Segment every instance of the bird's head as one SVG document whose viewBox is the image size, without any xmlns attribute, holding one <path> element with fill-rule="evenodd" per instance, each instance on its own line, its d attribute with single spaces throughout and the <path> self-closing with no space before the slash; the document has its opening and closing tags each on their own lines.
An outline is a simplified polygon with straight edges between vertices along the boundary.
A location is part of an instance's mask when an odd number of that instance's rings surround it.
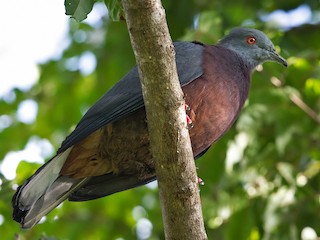
<svg viewBox="0 0 320 240">
<path fill-rule="evenodd" d="M 244 28 L 235 28 L 219 42 L 219 45 L 223 46 L 236 52 L 249 64 L 252 69 L 266 61 L 274 61 L 279 63 L 287 67 L 287 61 L 277 53 L 273 44 L 269 38 L 262 32 L 258 30 L 254 29 Z"/>
</svg>

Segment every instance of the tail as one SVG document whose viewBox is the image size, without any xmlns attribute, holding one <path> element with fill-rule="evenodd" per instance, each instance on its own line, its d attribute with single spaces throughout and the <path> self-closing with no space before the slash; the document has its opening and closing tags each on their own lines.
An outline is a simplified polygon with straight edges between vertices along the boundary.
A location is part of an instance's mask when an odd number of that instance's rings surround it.
<svg viewBox="0 0 320 240">
<path fill-rule="evenodd" d="M 12 200 L 13 208 L 13 219 L 21 224 L 22 228 L 30 228 L 40 221 L 42 217 L 47 214 L 62 202 L 70 196 L 70 194 L 82 186 L 90 178 L 78 179 L 73 179 L 69 177 L 59 175 L 60 171 L 72 148 L 70 148 L 56 156 L 47 163 L 37 170 L 35 174 L 30 178 L 21 186 L 17 190 Z"/>
<path fill-rule="evenodd" d="M 86 201 L 95 199 L 103 197 L 119 192 L 144 185 L 153 181 L 156 180 L 156 176 L 152 175 L 144 179 L 141 179 L 134 175 L 124 175 L 122 174 L 118 175 L 111 173 L 103 175 L 92 177 L 79 188 L 71 193 L 69 197 L 69 201 Z"/>
</svg>

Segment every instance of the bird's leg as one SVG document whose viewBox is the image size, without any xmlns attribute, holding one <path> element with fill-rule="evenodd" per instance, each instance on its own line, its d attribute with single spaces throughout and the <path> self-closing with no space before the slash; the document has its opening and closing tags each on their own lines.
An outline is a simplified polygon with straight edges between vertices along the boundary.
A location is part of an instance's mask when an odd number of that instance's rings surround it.
<svg viewBox="0 0 320 240">
<path fill-rule="evenodd" d="M 194 126 L 192 121 L 190 117 L 188 116 L 188 112 L 192 109 L 186 104 L 185 103 L 186 118 L 187 124 L 187 128 L 190 129 L 194 127 L 192 126 Z"/>
</svg>

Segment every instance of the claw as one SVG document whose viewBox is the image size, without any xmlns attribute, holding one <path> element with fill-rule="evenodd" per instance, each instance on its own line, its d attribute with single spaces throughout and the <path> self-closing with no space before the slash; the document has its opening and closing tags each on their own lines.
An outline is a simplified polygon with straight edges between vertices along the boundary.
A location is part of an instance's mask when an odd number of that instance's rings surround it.
<svg viewBox="0 0 320 240">
<path fill-rule="evenodd" d="M 198 184 L 202 186 L 205 185 L 204 180 L 203 182 L 203 178 L 202 180 L 199 176 L 198 179 Z"/>
<path fill-rule="evenodd" d="M 194 125 L 191 119 L 188 115 L 186 115 L 187 127 L 189 129 L 193 128 L 194 126 Z"/>
<path fill-rule="evenodd" d="M 188 115 L 187 112 L 188 112 L 192 109 L 186 104 L 185 105 L 186 117 L 187 125 L 187 129 L 190 129 L 194 127 L 194 125 L 191 119 Z"/>
</svg>

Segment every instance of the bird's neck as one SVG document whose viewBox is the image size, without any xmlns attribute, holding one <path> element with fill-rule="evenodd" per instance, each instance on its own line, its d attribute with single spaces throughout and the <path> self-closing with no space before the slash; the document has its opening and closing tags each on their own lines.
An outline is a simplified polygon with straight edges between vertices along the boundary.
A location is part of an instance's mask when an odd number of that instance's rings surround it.
<svg viewBox="0 0 320 240">
<path fill-rule="evenodd" d="M 247 99 L 250 86 L 250 81 L 252 70 L 251 66 L 246 63 L 238 54 L 233 51 L 222 46 L 212 46 L 206 45 L 205 50 L 204 59 L 204 65 L 203 65 L 206 75 L 213 76 L 212 78 L 216 85 L 224 88 L 229 89 L 230 98 L 236 98 L 234 106 L 237 115 Z"/>
<path fill-rule="evenodd" d="M 223 48 L 227 49 L 235 53 L 242 59 L 244 63 L 251 72 L 260 64 L 260 62 L 252 58 L 252 56 L 248 54 L 247 53 L 246 51 L 242 51 L 240 50 L 236 47 L 234 45 L 223 42 L 222 44 L 221 42 L 217 45 Z"/>
<path fill-rule="evenodd" d="M 254 62 L 250 62 L 245 60 L 241 55 L 231 49 L 218 45 L 215 51 L 220 57 L 221 64 L 226 66 L 225 71 L 229 72 L 229 76 L 234 76 L 228 79 L 236 84 L 239 91 L 240 97 L 240 105 L 242 106 L 247 99 L 250 86 L 251 79 L 251 75 L 256 66 Z"/>
</svg>

